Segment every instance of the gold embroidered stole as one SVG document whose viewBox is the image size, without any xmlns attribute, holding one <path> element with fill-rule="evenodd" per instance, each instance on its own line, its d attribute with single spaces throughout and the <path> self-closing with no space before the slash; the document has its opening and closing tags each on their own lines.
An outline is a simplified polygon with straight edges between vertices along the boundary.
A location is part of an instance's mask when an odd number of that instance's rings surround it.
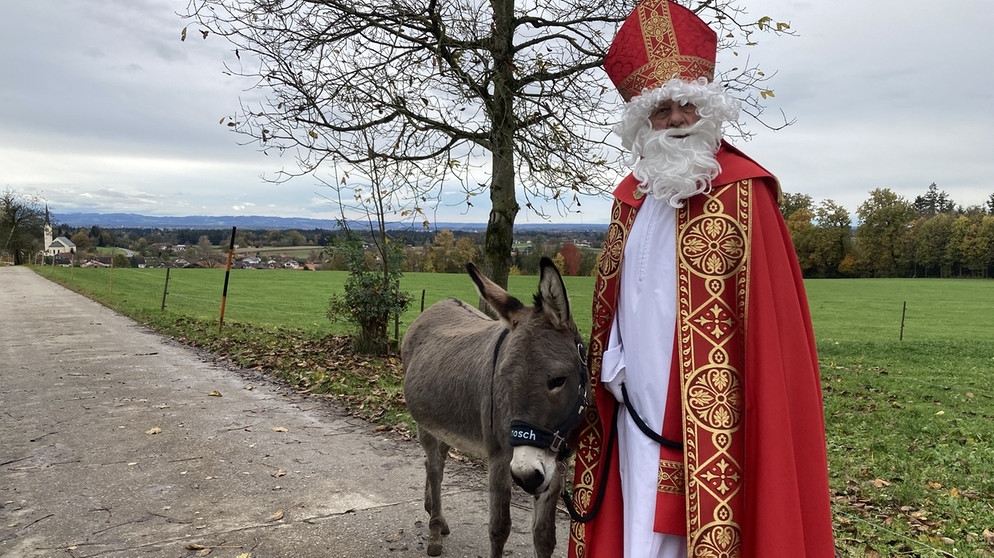
<svg viewBox="0 0 994 558">
<path fill-rule="evenodd" d="M 751 180 L 743 180 L 716 188 L 708 195 L 693 196 L 678 212 L 678 320 L 679 366 L 683 412 L 686 477 L 688 545 L 693 556 L 738 557 L 741 544 L 743 489 L 744 436 L 741 429 L 744 406 L 743 382 L 746 311 L 748 299 L 748 280 Z"/>
<path fill-rule="evenodd" d="M 685 494 L 690 556 L 737 557 L 741 545 L 743 436 L 740 428 L 744 401 L 742 377 L 745 340 L 744 326 L 747 297 L 747 265 L 751 179 L 713 188 L 712 193 L 693 196 L 677 213 L 678 315 L 675 363 L 678 363 L 685 449 L 682 461 L 677 454 L 668 459 L 661 455 L 658 488 L 661 497 Z M 575 457 L 574 498 L 580 513 L 587 513 L 597 496 L 595 486 L 610 455 L 603 455 L 610 425 L 600 420 L 612 421 L 613 398 L 599 385 L 603 353 L 607 347 L 617 301 L 623 251 L 638 208 L 615 199 L 612 209 L 611 221 L 599 261 L 592 310 L 593 325 L 589 351 L 591 381 L 599 396 L 579 431 L 579 448 Z M 570 556 L 586 557 L 586 524 L 571 521 Z"/>
</svg>

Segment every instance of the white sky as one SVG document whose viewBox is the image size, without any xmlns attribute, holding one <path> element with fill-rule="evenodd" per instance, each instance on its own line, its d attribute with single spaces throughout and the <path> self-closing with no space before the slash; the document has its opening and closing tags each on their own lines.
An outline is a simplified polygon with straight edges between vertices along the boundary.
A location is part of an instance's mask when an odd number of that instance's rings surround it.
<svg viewBox="0 0 994 558">
<path fill-rule="evenodd" d="M 139 213 L 149 215 L 256 215 L 333 218 L 339 213 L 321 195 L 328 193 L 309 176 L 279 186 L 261 180 L 284 167 L 294 169 L 294 160 L 263 155 L 218 121 L 236 113 L 245 83 L 223 75 L 223 61 L 234 59 L 226 43 L 216 36 L 204 42 L 192 25 L 186 42 L 179 41 L 186 0 L 49 0 L 25 1 L 3 0 L 4 31 L 0 36 L 0 189 L 41 196 L 55 214 L 78 211 Z M 853 213 L 873 188 L 888 188 L 910 200 L 924 193 L 933 181 L 959 205 L 982 205 L 994 190 L 994 74 L 991 63 L 994 48 L 985 30 L 994 16 L 991 0 L 837 0 L 741 0 L 755 19 L 765 15 L 790 23 L 798 37 L 761 37 L 761 44 L 745 51 L 768 73 L 778 72 L 769 86 L 776 92 L 768 113 L 782 110 L 797 123 L 777 133 L 752 127 L 758 137 L 736 145 L 777 175 L 785 192 L 809 194 L 816 203 L 830 198 Z M 585 198 L 582 214 L 569 216 L 569 222 L 604 223 L 608 218 L 608 202 Z M 486 222 L 487 200 L 473 200 L 478 211 L 442 210 L 435 220 Z M 541 222 L 521 211 L 518 222 Z"/>
</svg>

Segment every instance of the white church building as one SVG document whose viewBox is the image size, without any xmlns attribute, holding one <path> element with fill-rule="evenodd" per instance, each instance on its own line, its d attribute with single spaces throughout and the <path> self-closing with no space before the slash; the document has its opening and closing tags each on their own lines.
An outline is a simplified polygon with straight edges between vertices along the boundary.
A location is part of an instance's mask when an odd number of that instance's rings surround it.
<svg viewBox="0 0 994 558">
<path fill-rule="evenodd" d="M 75 253 L 76 249 L 76 245 L 70 240 L 63 236 L 53 239 L 52 237 L 53 231 L 50 222 L 48 210 L 46 206 L 46 216 L 44 228 L 44 249 L 43 251 L 45 256 L 55 256 L 60 254 Z"/>
</svg>

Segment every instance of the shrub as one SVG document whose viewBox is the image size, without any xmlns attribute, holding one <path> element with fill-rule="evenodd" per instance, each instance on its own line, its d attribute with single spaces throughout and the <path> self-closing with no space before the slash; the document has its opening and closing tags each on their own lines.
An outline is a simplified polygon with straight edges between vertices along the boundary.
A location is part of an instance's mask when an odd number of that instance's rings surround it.
<svg viewBox="0 0 994 558">
<path fill-rule="evenodd" d="M 113 257 L 112 263 L 115 268 L 130 268 L 132 267 L 130 259 L 122 253 L 116 253 Z"/>
<path fill-rule="evenodd" d="M 401 273 L 399 268 L 404 253 L 395 243 L 387 241 L 379 252 L 386 257 L 369 257 L 360 238 L 350 230 L 346 230 L 346 234 L 333 246 L 345 259 L 349 273 L 344 285 L 344 292 L 330 296 L 328 316 L 331 320 L 351 323 L 357 330 L 352 337 L 356 350 L 365 354 L 386 354 L 390 348 L 388 326 L 392 318 L 400 315 L 410 305 L 410 295 L 399 288 Z"/>
</svg>

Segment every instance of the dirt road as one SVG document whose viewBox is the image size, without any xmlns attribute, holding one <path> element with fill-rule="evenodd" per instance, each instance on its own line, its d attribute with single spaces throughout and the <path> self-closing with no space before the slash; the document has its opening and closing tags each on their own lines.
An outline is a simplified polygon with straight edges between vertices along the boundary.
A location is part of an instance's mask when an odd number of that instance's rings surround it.
<svg viewBox="0 0 994 558">
<path fill-rule="evenodd" d="M 299 394 L 254 373 L 214 365 L 209 358 L 141 326 L 22 267 L 0 267 L 0 557 L 193 557 L 209 548 L 211 557 L 299 557 L 423 557 L 428 518 L 422 507 L 423 459 L 418 443 L 375 432 L 373 425 L 349 416 L 330 400 Z M 452 529 L 443 557 L 488 557 L 487 499 L 484 468 L 450 461 L 444 487 L 447 518 Z M 529 497 L 518 490 L 512 512 L 514 525 L 506 556 L 531 557 Z M 557 556 L 565 555 L 567 521 L 560 517 Z"/>
</svg>

